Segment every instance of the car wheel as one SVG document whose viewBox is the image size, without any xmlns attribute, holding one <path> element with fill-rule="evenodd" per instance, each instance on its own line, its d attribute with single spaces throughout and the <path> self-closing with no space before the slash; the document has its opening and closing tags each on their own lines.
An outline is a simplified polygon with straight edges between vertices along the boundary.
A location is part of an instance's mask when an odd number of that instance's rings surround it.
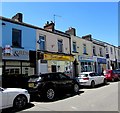
<svg viewBox="0 0 120 113">
<path fill-rule="evenodd" d="M 111 81 L 114 82 L 115 80 L 113 77 Z"/>
<path fill-rule="evenodd" d="M 95 82 L 93 80 L 91 83 L 91 87 L 94 88 L 95 86 Z"/>
<path fill-rule="evenodd" d="M 20 110 L 18 109 L 23 109 L 27 104 L 27 99 L 25 95 L 19 95 L 14 99 L 13 106 L 14 108 Z"/>
<path fill-rule="evenodd" d="M 107 81 L 108 80 L 104 79 L 104 85 L 107 85 Z"/>
<path fill-rule="evenodd" d="M 118 77 L 119 82 L 120 81 L 120 77 Z"/>
<path fill-rule="evenodd" d="M 79 91 L 79 86 L 76 82 L 73 87 L 73 91 L 74 93 L 78 93 Z"/>
<path fill-rule="evenodd" d="M 46 91 L 46 96 L 47 100 L 53 100 L 55 97 L 55 92 L 54 88 L 48 88 Z"/>
</svg>

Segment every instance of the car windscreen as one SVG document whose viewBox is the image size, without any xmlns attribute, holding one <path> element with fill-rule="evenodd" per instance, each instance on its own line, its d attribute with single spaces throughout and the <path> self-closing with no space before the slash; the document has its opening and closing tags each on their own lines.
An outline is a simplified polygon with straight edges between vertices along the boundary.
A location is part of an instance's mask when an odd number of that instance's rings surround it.
<svg viewBox="0 0 120 113">
<path fill-rule="evenodd" d="M 35 82 L 40 80 L 42 78 L 38 75 L 32 75 L 29 77 L 29 81 L 27 82 Z"/>
</svg>

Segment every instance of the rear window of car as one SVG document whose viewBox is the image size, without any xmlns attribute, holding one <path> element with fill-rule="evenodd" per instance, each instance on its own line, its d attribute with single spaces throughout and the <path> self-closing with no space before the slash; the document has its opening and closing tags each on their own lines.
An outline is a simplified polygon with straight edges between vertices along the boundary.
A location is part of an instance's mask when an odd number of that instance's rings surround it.
<svg viewBox="0 0 120 113">
<path fill-rule="evenodd" d="M 79 74 L 79 77 L 88 77 L 88 74 Z"/>
<path fill-rule="evenodd" d="M 111 72 L 109 70 L 105 70 L 103 73 L 105 74 L 103 75 L 108 74 Z"/>
</svg>

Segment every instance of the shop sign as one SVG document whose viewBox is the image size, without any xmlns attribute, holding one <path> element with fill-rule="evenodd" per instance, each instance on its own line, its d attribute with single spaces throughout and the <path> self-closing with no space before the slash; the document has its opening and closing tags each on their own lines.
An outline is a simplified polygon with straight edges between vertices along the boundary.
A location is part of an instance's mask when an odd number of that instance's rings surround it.
<svg viewBox="0 0 120 113">
<path fill-rule="evenodd" d="M 106 64 L 106 59 L 101 58 L 97 58 L 97 62 L 102 64 Z"/>
<path fill-rule="evenodd" d="M 74 61 L 74 57 L 72 56 L 67 56 L 61 55 L 49 54 L 44 54 L 44 60 L 54 60 L 67 61 Z"/>
<path fill-rule="evenodd" d="M 93 57 L 89 56 L 80 56 L 79 54 L 78 59 L 80 61 L 84 60 L 93 62 L 93 60 L 94 62 Z"/>
<path fill-rule="evenodd" d="M 3 49 L 2 56 L 3 59 L 14 60 L 29 60 L 29 51 L 28 50 L 20 49 L 13 48 L 9 47 L 8 46 L 6 50 L 6 48 Z"/>
</svg>

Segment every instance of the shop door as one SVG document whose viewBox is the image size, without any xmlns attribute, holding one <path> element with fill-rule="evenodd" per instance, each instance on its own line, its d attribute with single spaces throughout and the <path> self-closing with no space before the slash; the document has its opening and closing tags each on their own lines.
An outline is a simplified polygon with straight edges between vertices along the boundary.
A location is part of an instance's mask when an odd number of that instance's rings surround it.
<svg viewBox="0 0 120 113">
<path fill-rule="evenodd" d="M 56 65 L 52 65 L 52 72 L 57 72 L 57 70 Z"/>
</svg>

